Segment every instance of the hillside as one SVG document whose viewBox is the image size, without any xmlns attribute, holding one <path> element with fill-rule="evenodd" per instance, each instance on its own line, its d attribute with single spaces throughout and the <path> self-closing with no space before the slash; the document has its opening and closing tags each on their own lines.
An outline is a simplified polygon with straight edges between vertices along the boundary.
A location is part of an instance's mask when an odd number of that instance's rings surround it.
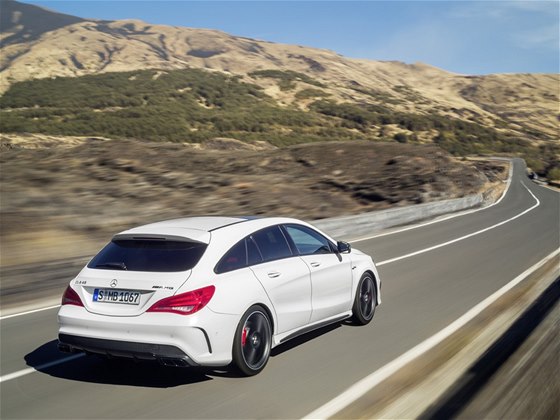
<svg viewBox="0 0 560 420">
<path fill-rule="evenodd" d="M 360 138 L 419 142 L 436 142 L 454 154 L 498 152 L 520 153 L 533 158 L 536 169 L 547 171 L 558 159 L 558 115 L 559 75 L 512 75 L 462 76 L 426 65 L 350 59 L 326 50 L 280 44 L 234 36 L 219 31 L 154 25 L 139 21 L 96 21 L 70 17 L 9 0 L 2 0 L 2 45 L 0 49 L 0 90 L 4 92 L 1 104 L 3 131 L 36 131 L 59 134 L 105 135 L 179 141 L 197 141 L 214 136 L 229 136 L 244 140 L 266 140 L 279 145 L 326 139 Z M 161 95 L 157 93 L 160 80 L 198 78 L 198 92 L 188 92 L 189 86 L 170 83 Z M 70 117 L 66 92 L 89 92 L 76 102 L 83 111 L 78 116 Z M 233 86 L 241 97 L 233 99 L 231 91 L 224 107 L 219 96 Z M 199 86 L 213 78 L 214 93 L 208 94 Z M 143 99 L 138 86 L 141 79 L 150 100 Z M 137 126 L 136 131 L 110 129 L 119 126 Z M 207 77 L 192 73 L 193 69 L 205 70 Z M 170 115 L 168 108 L 177 104 L 179 109 Z M 239 113 L 247 124 L 239 128 Z M 91 98 L 106 97 L 105 104 Z M 122 97 L 119 103 L 112 102 L 111 97 Z M 59 77 L 77 78 L 77 83 Z M 208 95 L 219 99 L 214 104 Z"/>
<path fill-rule="evenodd" d="M 76 17 L 51 11 L 31 5 L 16 2 L 8 0 L 0 2 L 0 32 L 2 35 L 0 39 L 0 47 L 16 44 L 22 44 L 37 40 L 45 33 L 76 23 L 84 21 L 83 19 Z"/>
<path fill-rule="evenodd" d="M 558 136 L 556 119 L 559 82 L 559 75 L 496 75 L 485 77 L 472 77 L 453 74 L 423 64 L 409 65 L 397 62 L 380 62 L 348 59 L 330 51 L 280 44 L 233 36 L 219 31 L 154 25 L 138 21 L 94 21 L 75 18 L 77 22 L 61 20 L 51 31 L 37 39 L 25 39 L 2 46 L 2 79 L 5 89 L 15 81 L 56 76 L 71 76 L 152 68 L 162 69 L 203 68 L 241 75 L 264 69 L 291 70 L 312 75 L 326 83 L 339 100 L 381 102 L 386 95 L 395 109 L 423 111 L 436 109 L 459 118 L 472 118 L 490 125 L 519 117 L 506 112 L 508 103 L 516 100 L 516 96 L 492 95 L 498 91 L 520 93 L 524 100 L 521 112 L 525 119 L 532 116 L 534 125 L 547 136 Z M 41 11 L 51 18 L 52 13 L 39 8 L 8 0 L 2 0 L 3 19 L 18 13 L 23 17 L 35 12 L 27 21 L 26 26 L 42 26 L 47 19 L 39 15 Z M 256 80 L 280 101 L 290 102 L 294 95 L 281 95 L 272 83 Z M 4 37 L 15 29 L 3 25 L 1 29 Z M 488 95 L 496 97 L 494 106 L 488 107 Z M 485 95 L 469 94 L 478 87 Z M 519 91 L 520 85 L 530 89 L 529 93 Z M 545 113 L 547 118 L 538 122 Z"/>
<path fill-rule="evenodd" d="M 52 135 L 97 136 L 146 140 L 196 143 L 219 137 L 233 138 L 251 143 L 261 141 L 280 146 L 329 140 L 378 140 L 420 144 L 433 142 L 456 155 L 506 153 L 523 155 L 548 168 L 555 164 L 555 143 L 546 142 L 538 148 L 528 141 L 472 122 L 436 115 L 397 111 L 385 105 L 346 103 L 335 102 L 328 94 L 323 83 L 304 74 L 291 71 L 263 71 L 251 73 L 252 77 L 272 79 L 284 90 L 295 89 L 294 85 L 299 85 L 296 95 L 308 103 L 306 112 L 295 106 L 282 106 L 260 86 L 222 73 L 193 69 L 183 70 L 144 70 L 83 76 L 75 78 L 40 79 L 17 83 L 0 98 L 0 131 L 5 133 L 14 132 L 38 132 Z"/>
</svg>

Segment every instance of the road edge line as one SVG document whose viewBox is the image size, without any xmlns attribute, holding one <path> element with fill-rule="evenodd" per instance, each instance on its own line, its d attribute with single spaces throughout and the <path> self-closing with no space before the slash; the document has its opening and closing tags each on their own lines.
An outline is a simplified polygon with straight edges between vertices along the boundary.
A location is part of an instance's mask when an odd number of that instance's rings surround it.
<svg viewBox="0 0 560 420">
<path fill-rule="evenodd" d="M 4 375 L 0 377 L 0 384 L 32 373 L 68 362 L 85 356 L 85 353 L 79 353 L 64 358 L 42 364 L 36 367 L 31 367 L 18 371 Z"/>
<path fill-rule="evenodd" d="M 327 419 L 342 410 L 410 362 L 414 360 L 428 351 L 447 338 L 469 322 L 489 306 L 527 277 L 544 265 L 553 258 L 560 254 L 560 249 L 557 249 L 543 259 L 526 270 L 511 281 L 472 308 L 460 317 L 446 327 L 377 370 L 354 384 L 337 396 L 305 416 L 301 419 Z"/>
</svg>

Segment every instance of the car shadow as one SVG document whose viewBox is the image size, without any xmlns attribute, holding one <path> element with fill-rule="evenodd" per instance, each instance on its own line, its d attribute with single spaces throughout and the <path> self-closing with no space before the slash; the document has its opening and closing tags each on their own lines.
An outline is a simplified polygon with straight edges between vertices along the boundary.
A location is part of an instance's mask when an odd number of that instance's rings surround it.
<svg viewBox="0 0 560 420">
<path fill-rule="evenodd" d="M 275 347 L 271 352 L 271 357 L 277 356 L 289 350 L 299 346 L 305 343 L 330 332 L 337 329 L 343 325 L 344 321 L 331 324 L 301 335 Z"/>
<path fill-rule="evenodd" d="M 123 358 L 113 359 L 108 359 L 101 356 L 79 353 L 71 354 L 60 352 L 57 346 L 59 340 L 55 339 L 42 345 L 24 357 L 27 365 L 42 373 L 58 378 L 76 381 L 102 384 L 135 386 L 142 387 L 167 388 L 203 382 L 211 380 L 215 377 L 224 378 L 240 378 L 245 377 L 230 365 L 222 368 L 200 367 L 184 368 L 163 366 L 156 362 L 145 361 L 139 362 Z M 274 348 L 271 352 L 271 357 L 275 357 L 287 351 L 339 328 L 343 325 L 351 325 L 345 321 L 341 321 L 304 334 Z"/>
<path fill-rule="evenodd" d="M 360 328 L 364 326 L 359 324 L 358 324 L 353 321 L 351 320 L 353 319 L 347 319 L 343 321 L 342 320 L 341 324 L 347 326 L 352 327 L 356 327 Z"/>
<path fill-rule="evenodd" d="M 95 355 L 79 357 L 57 364 L 53 361 L 66 359 L 72 355 L 60 352 L 57 347 L 57 339 L 44 344 L 25 356 L 24 359 L 28 366 L 32 367 L 38 371 L 54 377 L 76 381 L 103 384 L 159 388 L 167 388 L 203 382 L 214 379 L 210 375 L 213 370 L 200 368 L 178 368 L 162 366 L 156 362 L 136 362 L 126 359 L 108 359 Z"/>
</svg>

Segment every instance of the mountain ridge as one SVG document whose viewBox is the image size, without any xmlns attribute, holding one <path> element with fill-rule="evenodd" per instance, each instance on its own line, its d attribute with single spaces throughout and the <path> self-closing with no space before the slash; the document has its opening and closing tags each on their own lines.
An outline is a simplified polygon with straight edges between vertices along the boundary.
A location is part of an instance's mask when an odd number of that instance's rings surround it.
<svg viewBox="0 0 560 420">
<path fill-rule="evenodd" d="M 198 69 L 241 77 L 243 81 L 257 85 L 280 105 L 306 111 L 312 102 L 309 95 L 321 95 L 336 103 L 351 103 L 359 106 L 382 105 L 399 112 L 441 116 L 479 124 L 510 135 L 529 139 L 537 146 L 558 139 L 558 95 L 560 80 L 559 74 L 501 74 L 478 76 L 452 73 L 424 63 L 409 64 L 396 61 L 378 61 L 348 58 L 329 50 L 275 43 L 231 35 L 221 31 L 150 24 L 137 20 L 104 21 L 71 17 L 78 21 L 68 20 L 67 16 L 44 10 L 47 16 L 57 15 L 57 26 L 36 36 L 14 38 L 18 27 L 2 28 L 1 40 L 12 39 L 20 42 L 4 43 L 0 49 L 0 92 L 6 92 L 14 83 L 32 79 L 59 77 L 77 77 L 85 75 L 151 69 L 166 71 L 189 68 Z M 36 18 L 44 9 L 10 0 L 1 0 L 4 21 L 18 13 L 24 17 L 31 7 Z M 298 78 L 287 82 L 274 77 L 255 76 L 266 71 L 294 72 L 306 75 L 321 83 L 322 87 L 312 89 Z M 31 17 L 25 22 L 33 27 Z"/>
<path fill-rule="evenodd" d="M 11 0 L 1 0 L 0 5 L 0 32 L 8 32 L 12 34 L 0 38 L 0 47 L 21 42 L 28 42 L 32 40 L 37 39 L 44 33 L 78 22 L 84 21 L 84 19 L 77 17 L 48 10 L 44 8 Z"/>
</svg>

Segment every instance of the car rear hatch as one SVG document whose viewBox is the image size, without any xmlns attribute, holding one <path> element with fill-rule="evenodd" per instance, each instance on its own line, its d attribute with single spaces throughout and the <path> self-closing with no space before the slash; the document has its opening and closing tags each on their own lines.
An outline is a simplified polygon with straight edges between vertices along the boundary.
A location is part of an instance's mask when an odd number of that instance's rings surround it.
<svg viewBox="0 0 560 420">
<path fill-rule="evenodd" d="M 73 288 L 78 292 L 86 309 L 92 313 L 115 316 L 136 316 L 142 314 L 158 301 L 172 295 L 185 283 L 206 249 L 206 243 L 182 237 L 144 235 L 140 236 L 116 235 L 108 245 L 95 256 L 73 282 Z"/>
</svg>

